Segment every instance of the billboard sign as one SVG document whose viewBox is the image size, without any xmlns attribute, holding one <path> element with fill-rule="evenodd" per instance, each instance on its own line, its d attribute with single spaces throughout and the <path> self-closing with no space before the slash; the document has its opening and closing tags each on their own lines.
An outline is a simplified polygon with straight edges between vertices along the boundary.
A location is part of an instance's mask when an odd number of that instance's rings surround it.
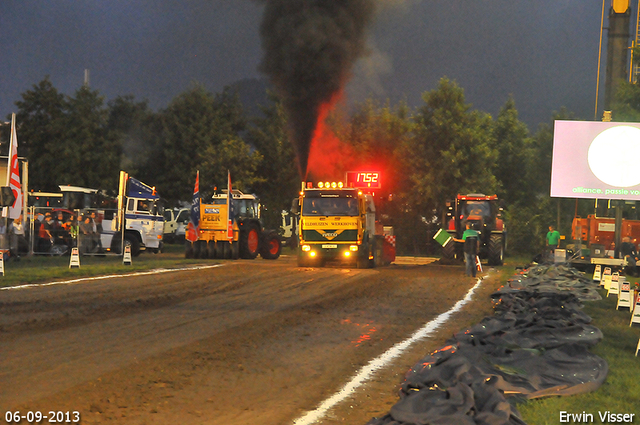
<svg viewBox="0 0 640 425">
<path fill-rule="evenodd" d="M 555 197 L 633 200 L 640 200 L 640 123 L 603 122 L 595 121 L 570 121 L 556 120 L 554 130 L 553 153 L 550 196 Z"/>
</svg>

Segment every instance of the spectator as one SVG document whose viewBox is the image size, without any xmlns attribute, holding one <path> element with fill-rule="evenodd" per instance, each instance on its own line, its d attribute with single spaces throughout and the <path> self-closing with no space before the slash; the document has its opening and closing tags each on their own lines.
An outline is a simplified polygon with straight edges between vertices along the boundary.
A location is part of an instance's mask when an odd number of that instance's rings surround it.
<svg viewBox="0 0 640 425">
<path fill-rule="evenodd" d="M 605 255 L 610 258 L 617 258 L 617 253 L 616 246 L 615 242 L 611 242 L 609 249 L 605 251 Z"/>
<path fill-rule="evenodd" d="M 80 246 L 82 253 L 90 252 L 94 252 L 95 248 L 93 233 L 93 225 L 91 221 L 91 217 L 87 214 L 88 215 L 83 216 L 82 221 L 79 226 Z"/>
<path fill-rule="evenodd" d="M 47 211 L 44 215 L 39 227 L 38 234 L 37 250 L 40 252 L 49 252 L 52 245 L 53 239 L 51 231 L 52 227 L 53 220 L 50 211 Z"/>
<path fill-rule="evenodd" d="M 553 225 L 549 225 L 549 231 L 546 236 L 546 240 L 548 249 L 547 253 L 553 257 L 554 253 L 558 246 L 560 238 L 560 234 Z"/>
<path fill-rule="evenodd" d="M 28 243 L 25 236 L 24 226 L 22 220 L 22 214 L 19 217 L 13 220 L 10 226 L 11 242 L 11 255 L 19 258 L 21 254 L 26 254 L 29 250 Z"/>
<path fill-rule="evenodd" d="M 92 211 L 90 214 L 92 225 L 92 233 L 93 241 L 95 245 L 98 252 L 102 252 L 103 250 L 101 239 L 101 235 L 103 230 L 101 222 L 97 216 L 95 211 Z"/>
<path fill-rule="evenodd" d="M 637 269 L 638 254 L 635 246 L 631 241 L 630 237 L 623 237 L 622 242 L 620 246 L 620 252 L 621 258 L 626 260 L 625 272 L 631 276 L 638 276 Z"/>
</svg>

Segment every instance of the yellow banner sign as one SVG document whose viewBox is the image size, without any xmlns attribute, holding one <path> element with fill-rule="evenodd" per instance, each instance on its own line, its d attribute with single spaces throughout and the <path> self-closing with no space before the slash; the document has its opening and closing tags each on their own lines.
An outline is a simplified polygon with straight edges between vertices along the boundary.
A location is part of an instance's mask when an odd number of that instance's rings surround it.
<svg viewBox="0 0 640 425">
<path fill-rule="evenodd" d="M 343 230 L 350 229 L 358 229 L 358 217 L 337 217 L 303 217 L 302 220 L 301 227 L 308 230 L 327 229 L 339 229 Z"/>
</svg>

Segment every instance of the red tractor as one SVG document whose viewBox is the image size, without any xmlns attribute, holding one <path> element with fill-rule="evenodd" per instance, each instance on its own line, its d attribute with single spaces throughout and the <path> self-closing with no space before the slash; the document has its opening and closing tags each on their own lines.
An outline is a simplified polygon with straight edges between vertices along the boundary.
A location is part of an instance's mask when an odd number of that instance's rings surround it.
<svg viewBox="0 0 640 425">
<path fill-rule="evenodd" d="M 459 194 L 454 201 L 447 202 L 448 211 L 445 221 L 447 225 L 447 231 L 452 237 L 461 238 L 467 223 L 471 223 L 471 228 L 480 232 L 480 241 L 479 258 L 488 260 L 488 265 L 502 265 L 504 253 L 506 246 L 506 226 L 502 217 L 503 209 L 497 195 L 472 194 L 464 195 Z M 462 244 L 449 241 L 443 248 L 442 255 L 446 260 L 463 259 Z"/>
</svg>

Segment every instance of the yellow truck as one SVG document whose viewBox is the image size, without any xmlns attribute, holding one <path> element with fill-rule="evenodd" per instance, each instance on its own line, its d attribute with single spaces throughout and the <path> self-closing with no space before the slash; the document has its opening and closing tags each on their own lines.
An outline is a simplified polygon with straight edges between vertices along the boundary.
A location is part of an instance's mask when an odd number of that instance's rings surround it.
<svg viewBox="0 0 640 425">
<path fill-rule="evenodd" d="M 385 238 L 382 224 L 376 221 L 376 210 L 373 196 L 363 188 L 348 187 L 342 182 L 323 182 L 315 184 L 306 181 L 291 211 L 299 216 L 298 232 L 299 240 L 297 258 L 298 266 L 323 266 L 327 260 L 362 268 L 374 267 L 392 261 L 390 247 L 385 246 Z M 395 258 L 395 247 L 392 256 Z"/>
<path fill-rule="evenodd" d="M 259 254 L 266 259 L 276 259 L 280 256 L 281 248 L 280 237 L 276 231 L 264 229 L 260 217 L 261 206 L 259 200 L 255 195 L 243 193 L 233 189 L 231 201 L 231 215 L 228 214 L 227 199 L 227 191 L 213 196 L 210 202 L 205 203 L 200 198 L 199 213 L 199 226 L 197 230 L 197 238 L 195 242 L 185 241 L 185 258 L 254 259 Z M 228 232 L 229 217 L 230 217 L 233 235 L 230 239 Z"/>
</svg>

